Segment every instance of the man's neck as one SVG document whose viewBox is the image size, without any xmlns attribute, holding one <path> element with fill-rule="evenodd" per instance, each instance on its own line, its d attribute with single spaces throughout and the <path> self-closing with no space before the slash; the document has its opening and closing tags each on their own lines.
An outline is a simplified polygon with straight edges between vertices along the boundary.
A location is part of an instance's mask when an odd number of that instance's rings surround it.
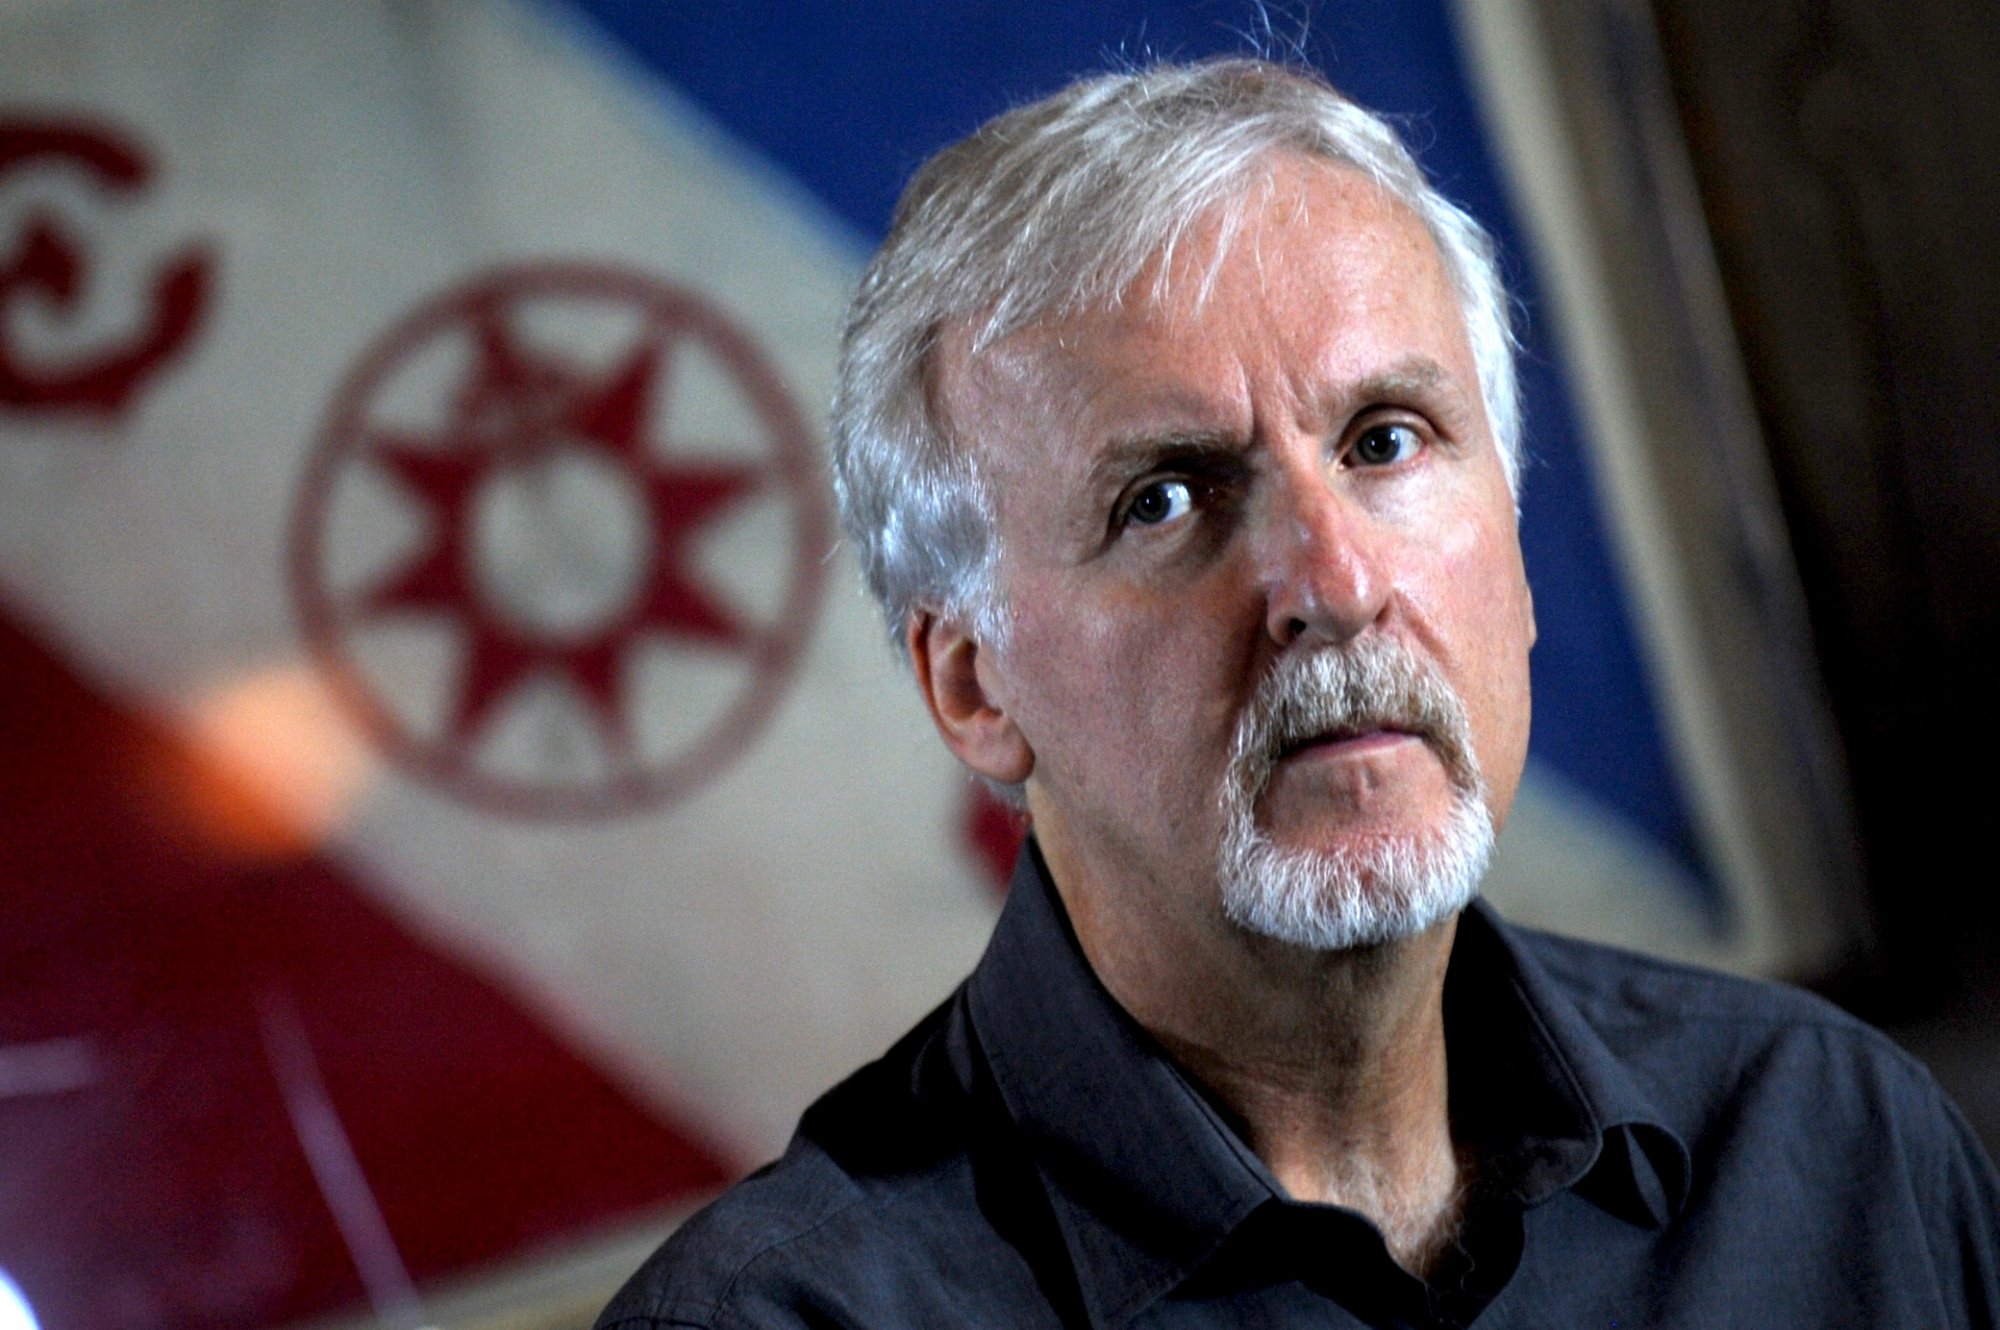
<svg viewBox="0 0 2000 1330">
<path fill-rule="evenodd" d="M 1456 920 L 1402 942 L 1357 951 L 1321 953 L 1250 935 L 1228 924 L 1175 930 L 1171 938 L 1148 937 L 1123 909 L 1093 910 L 1081 892 L 1061 891 L 1086 958 L 1117 1001 L 1238 1119 L 1247 1143 L 1294 1198 L 1356 1209 L 1377 1223 L 1398 1263 L 1424 1277 L 1457 1236 L 1472 1161 L 1452 1140 L 1441 998 Z"/>
</svg>

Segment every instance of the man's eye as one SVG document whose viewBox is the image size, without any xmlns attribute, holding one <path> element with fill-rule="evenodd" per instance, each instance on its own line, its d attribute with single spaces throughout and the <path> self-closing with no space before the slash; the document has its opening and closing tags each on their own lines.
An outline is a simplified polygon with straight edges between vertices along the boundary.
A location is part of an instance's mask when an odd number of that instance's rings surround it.
<svg viewBox="0 0 2000 1330">
<path fill-rule="evenodd" d="M 1126 510 L 1127 520 L 1142 525 L 1158 525 L 1183 516 L 1192 510 L 1194 496 L 1190 483 L 1180 480 L 1161 480 L 1149 483 L 1134 495 Z"/>
<path fill-rule="evenodd" d="M 1356 440 L 1351 455 L 1355 461 L 1365 466 L 1382 466 L 1408 460 L 1416 455 L 1423 445 L 1422 437 L 1417 430 L 1407 424 L 1387 423 L 1371 427 Z"/>
</svg>

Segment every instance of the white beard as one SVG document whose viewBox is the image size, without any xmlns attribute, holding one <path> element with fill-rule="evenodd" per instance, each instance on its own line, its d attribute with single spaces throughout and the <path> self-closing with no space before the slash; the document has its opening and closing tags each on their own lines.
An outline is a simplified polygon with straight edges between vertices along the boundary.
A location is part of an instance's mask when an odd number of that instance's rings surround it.
<svg viewBox="0 0 2000 1330">
<path fill-rule="evenodd" d="M 1476 896 L 1492 851 L 1495 834 L 1462 703 L 1432 666 L 1390 638 L 1364 637 L 1347 646 L 1281 658 L 1239 720 L 1221 800 L 1225 826 L 1216 866 L 1223 908 L 1228 919 L 1251 932 L 1309 949 L 1333 951 L 1381 945 L 1420 933 L 1459 911 Z M 1284 748 L 1331 730 L 1360 730 L 1388 724 L 1420 734 L 1444 761 L 1453 791 L 1453 805 L 1443 825 L 1424 834 L 1370 838 L 1358 848 L 1284 849 L 1256 824 L 1256 805 Z"/>
</svg>

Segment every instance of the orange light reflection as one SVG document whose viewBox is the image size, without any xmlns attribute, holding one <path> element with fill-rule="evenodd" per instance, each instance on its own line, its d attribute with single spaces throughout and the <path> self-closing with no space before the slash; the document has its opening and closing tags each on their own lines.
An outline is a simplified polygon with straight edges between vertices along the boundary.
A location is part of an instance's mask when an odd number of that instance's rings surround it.
<svg viewBox="0 0 2000 1330">
<path fill-rule="evenodd" d="M 289 662 L 236 676 L 197 699 L 188 712 L 194 761 L 180 775 L 175 801 L 202 839 L 231 857 L 264 860 L 293 857 L 316 848 L 343 825 L 380 767 L 309 666 Z"/>
</svg>

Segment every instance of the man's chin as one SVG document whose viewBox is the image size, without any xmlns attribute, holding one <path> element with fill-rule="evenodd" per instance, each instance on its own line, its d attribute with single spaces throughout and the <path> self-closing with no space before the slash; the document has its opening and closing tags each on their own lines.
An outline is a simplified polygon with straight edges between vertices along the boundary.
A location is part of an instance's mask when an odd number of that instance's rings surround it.
<svg viewBox="0 0 2000 1330">
<path fill-rule="evenodd" d="M 1422 933 L 1457 913 L 1475 897 L 1492 851 L 1495 828 L 1482 800 L 1470 795 L 1457 799 L 1443 826 L 1419 832 L 1351 835 L 1332 842 L 1302 847 L 1286 845 L 1245 818 L 1232 820 L 1219 854 L 1218 876 L 1225 915 L 1246 931 L 1315 950 L 1332 951 L 1378 946 Z"/>
</svg>

